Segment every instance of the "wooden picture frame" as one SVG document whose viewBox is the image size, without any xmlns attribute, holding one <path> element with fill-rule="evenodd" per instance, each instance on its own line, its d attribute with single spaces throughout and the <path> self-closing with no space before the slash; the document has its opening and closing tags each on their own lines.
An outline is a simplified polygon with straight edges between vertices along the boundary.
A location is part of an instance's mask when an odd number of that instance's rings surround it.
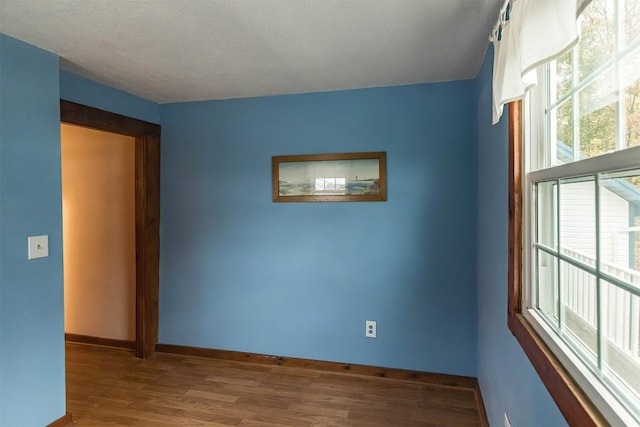
<svg viewBox="0 0 640 427">
<path fill-rule="evenodd" d="M 359 153 L 345 153 L 277 156 L 272 157 L 272 193 L 274 202 L 325 202 L 386 201 L 387 197 L 386 168 L 386 152 L 361 152 Z"/>
</svg>

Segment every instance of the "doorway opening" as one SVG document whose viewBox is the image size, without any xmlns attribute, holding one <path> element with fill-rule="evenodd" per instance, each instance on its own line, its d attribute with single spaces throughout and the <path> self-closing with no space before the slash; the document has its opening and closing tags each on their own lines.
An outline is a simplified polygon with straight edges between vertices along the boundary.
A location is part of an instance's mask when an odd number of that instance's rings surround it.
<svg viewBox="0 0 640 427">
<path fill-rule="evenodd" d="M 135 328 L 133 346 L 137 357 L 144 358 L 154 355 L 158 334 L 159 257 L 160 135 L 161 126 L 67 101 L 60 100 L 61 123 L 77 126 L 133 138 L 133 160 L 134 164 L 133 177 L 133 195 L 135 256 L 134 260 L 135 278 Z"/>
<path fill-rule="evenodd" d="M 61 132 L 64 287 L 65 337 L 67 341 L 86 342 L 135 349 L 135 141 L 133 137 L 61 123 Z"/>
</svg>

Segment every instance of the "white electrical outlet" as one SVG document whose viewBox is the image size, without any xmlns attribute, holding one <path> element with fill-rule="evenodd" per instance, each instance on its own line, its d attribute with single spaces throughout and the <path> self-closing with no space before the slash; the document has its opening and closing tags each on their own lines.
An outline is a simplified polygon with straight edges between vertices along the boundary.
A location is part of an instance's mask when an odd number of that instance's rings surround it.
<svg viewBox="0 0 640 427">
<path fill-rule="evenodd" d="M 375 321 L 366 320 L 365 325 L 366 329 L 365 332 L 365 336 L 371 338 L 376 338 L 377 329 L 377 325 Z"/>
<path fill-rule="evenodd" d="M 506 413 L 504 415 L 504 427 L 511 427 L 511 424 L 509 419 Z"/>
<path fill-rule="evenodd" d="M 46 257 L 48 256 L 48 235 L 43 235 L 39 236 L 32 236 L 28 237 L 28 259 L 32 259 Z"/>
</svg>

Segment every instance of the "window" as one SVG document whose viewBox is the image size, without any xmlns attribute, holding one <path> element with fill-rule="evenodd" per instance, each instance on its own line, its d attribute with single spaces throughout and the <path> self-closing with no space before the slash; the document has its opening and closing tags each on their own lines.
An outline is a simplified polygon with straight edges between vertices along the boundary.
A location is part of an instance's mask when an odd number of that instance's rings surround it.
<svg viewBox="0 0 640 427">
<path fill-rule="evenodd" d="M 640 0 L 593 0 L 581 15 L 581 40 L 573 50 L 538 70 L 539 86 L 525 99 L 523 121 L 519 104 L 510 106 L 511 161 L 510 234 L 510 290 L 509 325 L 527 353 L 569 422 L 578 425 L 598 424 L 606 419 L 610 424 L 640 424 Z"/>
</svg>

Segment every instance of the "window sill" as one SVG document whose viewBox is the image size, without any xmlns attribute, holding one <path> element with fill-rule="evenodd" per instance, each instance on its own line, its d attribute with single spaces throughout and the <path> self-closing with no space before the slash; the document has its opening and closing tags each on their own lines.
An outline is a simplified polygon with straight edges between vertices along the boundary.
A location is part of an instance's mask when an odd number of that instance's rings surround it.
<svg viewBox="0 0 640 427">
<path fill-rule="evenodd" d="M 523 315 L 519 313 L 509 314 L 508 321 L 508 326 L 541 378 L 569 425 L 584 426 L 607 426 L 607 422 L 566 370 L 552 353 Z"/>
</svg>

